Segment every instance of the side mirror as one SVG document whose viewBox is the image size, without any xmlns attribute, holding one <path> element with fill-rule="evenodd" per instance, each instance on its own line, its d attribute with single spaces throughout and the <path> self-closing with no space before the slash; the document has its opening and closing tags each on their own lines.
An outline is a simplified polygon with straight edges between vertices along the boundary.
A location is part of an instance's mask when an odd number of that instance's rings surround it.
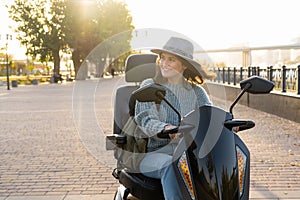
<svg viewBox="0 0 300 200">
<path fill-rule="evenodd" d="M 240 82 L 240 86 L 242 90 L 238 97 L 235 100 L 231 106 L 229 111 L 232 115 L 233 113 L 233 108 L 243 95 L 246 92 L 254 94 L 266 94 L 271 92 L 271 91 L 274 87 L 275 86 L 273 82 L 267 80 L 257 76 L 253 76 Z"/>
<path fill-rule="evenodd" d="M 178 116 L 178 124 L 180 124 L 181 120 L 181 116 L 178 110 L 166 99 L 165 100 L 166 89 L 165 87 L 157 84 L 153 83 L 140 88 L 134 91 L 132 94 L 136 100 L 137 100 L 140 102 L 153 102 L 160 103 L 162 100 L 166 102 L 171 109 L 173 109 Z"/>
<path fill-rule="evenodd" d="M 163 99 L 166 93 L 166 91 L 164 87 L 153 83 L 140 88 L 134 91 L 132 94 L 136 100 L 137 100 L 141 102 L 161 102 Z"/>
<path fill-rule="evenodd" d="M 240 82 L 241 89 L 246 89 L 246 93 L 247 92 L 254 94 L 266 94 L 271 92 L 274 87 L 274 83 L 270 81 L 257 76 L 253 76 L 249 78 Z"/>
</svg>

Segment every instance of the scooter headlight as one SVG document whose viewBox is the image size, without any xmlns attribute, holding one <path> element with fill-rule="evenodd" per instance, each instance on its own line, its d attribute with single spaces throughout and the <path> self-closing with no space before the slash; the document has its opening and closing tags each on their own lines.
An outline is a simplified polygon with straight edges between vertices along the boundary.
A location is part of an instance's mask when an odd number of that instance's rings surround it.
<svg viewBox="0 0 300 200">
<path fill-rule="evenodd" d="M 238 165 L 239 180 L 240 196 L 243 194 L 244 184 L 246 172 L 246 167 L 247 157 L 243 152 L 237 145 L 236 148 L 237 157 Z"/>
<path fill-rule="evenodd" d="M 195 192 L 193 186 L 193 184 L 191 176 L 190 170 L 187 159 L 186 153 L 184 152 L 181 156 L 179 160 L 178 165 L 177 165 L 181 175 L 184 181 L 185 185 L 187 188 L 190 195 L 193 200 L 195 199 Z"/>
</svg>

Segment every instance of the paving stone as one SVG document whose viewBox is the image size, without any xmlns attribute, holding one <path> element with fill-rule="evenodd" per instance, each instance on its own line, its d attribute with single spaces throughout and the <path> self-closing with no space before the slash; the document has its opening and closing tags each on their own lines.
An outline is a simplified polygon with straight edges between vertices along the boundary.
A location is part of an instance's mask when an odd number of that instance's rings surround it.
<svg viewBox="0 0 300 200">
<path fill-rule="evenodd" d="M 300 195 L 300 191 L 279 191 L 273 190 L 275 191 L 252 191 L 250 194 L 250 198 L 253 199 L 288 199 L 286 198 L 293 199 L 299 199 Z"/>
<path fill-rule="evenodd" d="M 31 86 L 22 86 L 6 91 L 4 87 L 0 87 L 0 120 L 1 124 L 0 139 L 0 200 L 47 199 L 112 199 L 119 183 L 112 177 L 111 173 L 116 164 L 112 151 L 105 151 L 105 135 L 111 134 L 113 124 L 113 92 L 123 81 L 116 77 L 115 79 L 90 80 L 81 85 L 77 82 L 62 84 L 55 84 Z M 300 174 L 300 124 L 260 111 L 243 106 L 238 104 L 234 110 L 236 118 L 251 119 L 256 122 L 255 128 L 238 133 L 250 149 L 251 155 L 251 189 L 250 193 L 251 199 L 276 198 L 289 198 L 300 199 Z"/>
<path fill-rule="evenodd" d="M 112 200 L 113 198 L 114 197 L 110 194 L 103 194 L 99 195 L 69 195 L 63 200 L 100 200 L 98 199 L 105 200 Z"/>
<path fill-rule="evenodd" d="M 64 198 L 64 196 L 60 196 L 62 195 L 58 196 L 11 196 L 4 200 L 63 200 Z"/>
</svg>

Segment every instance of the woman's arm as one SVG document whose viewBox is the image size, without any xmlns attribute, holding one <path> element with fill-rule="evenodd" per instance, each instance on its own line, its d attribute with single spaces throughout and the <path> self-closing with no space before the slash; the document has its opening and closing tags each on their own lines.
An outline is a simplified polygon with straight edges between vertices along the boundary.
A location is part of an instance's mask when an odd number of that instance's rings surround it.
<svg viewBox="0 0 300 200">
<path fill-rule="evenodd" d="M 212 103 L 207 93 L 203 87 L 201 86 L 194 86 L 194 90 L 196 94 L 198 101 L 199 106 L 208 105 L 212 105 Z"/>
<path fill-rule="evenodd" d="M 153 102 L 138 102 L 137 100 L 135 107 L 135 118 L 134 118 L 138 126 L 143 130 L 145 134 L 151 137 L 162 131 L 164 127 L 168 125 L 167 123 L 160 121 L 159 117 L 159 113 L 157 109 L 157 105 Z M 152 83 L 153 83 L 153 79 L 147 79 L 142 82 L 140 87 L 143 87 Z"/>
</svg>

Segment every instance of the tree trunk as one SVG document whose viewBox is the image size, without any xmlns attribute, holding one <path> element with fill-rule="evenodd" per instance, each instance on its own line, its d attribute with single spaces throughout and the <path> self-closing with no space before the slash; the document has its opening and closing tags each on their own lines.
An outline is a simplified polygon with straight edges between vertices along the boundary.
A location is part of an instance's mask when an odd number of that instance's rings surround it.
<svg viewBox="0 0 300 200">
<path fill-rule="evenodd" d="M 60 74 L 60 61 L 59 50 L 55 50 L 53 51 L 54 65 L 54 73 L 56 74 Z"/>
<path fill-rule="evenodd" d="M 75 79 L 77 79 L 77 74 L 78 76 L 79 69 L 81 65 L 81 63 L 79 55 L 78 50 L 74 50 L 72 53 L 72 58 L 74 66 L 75 74 Z"/>
</svg>

